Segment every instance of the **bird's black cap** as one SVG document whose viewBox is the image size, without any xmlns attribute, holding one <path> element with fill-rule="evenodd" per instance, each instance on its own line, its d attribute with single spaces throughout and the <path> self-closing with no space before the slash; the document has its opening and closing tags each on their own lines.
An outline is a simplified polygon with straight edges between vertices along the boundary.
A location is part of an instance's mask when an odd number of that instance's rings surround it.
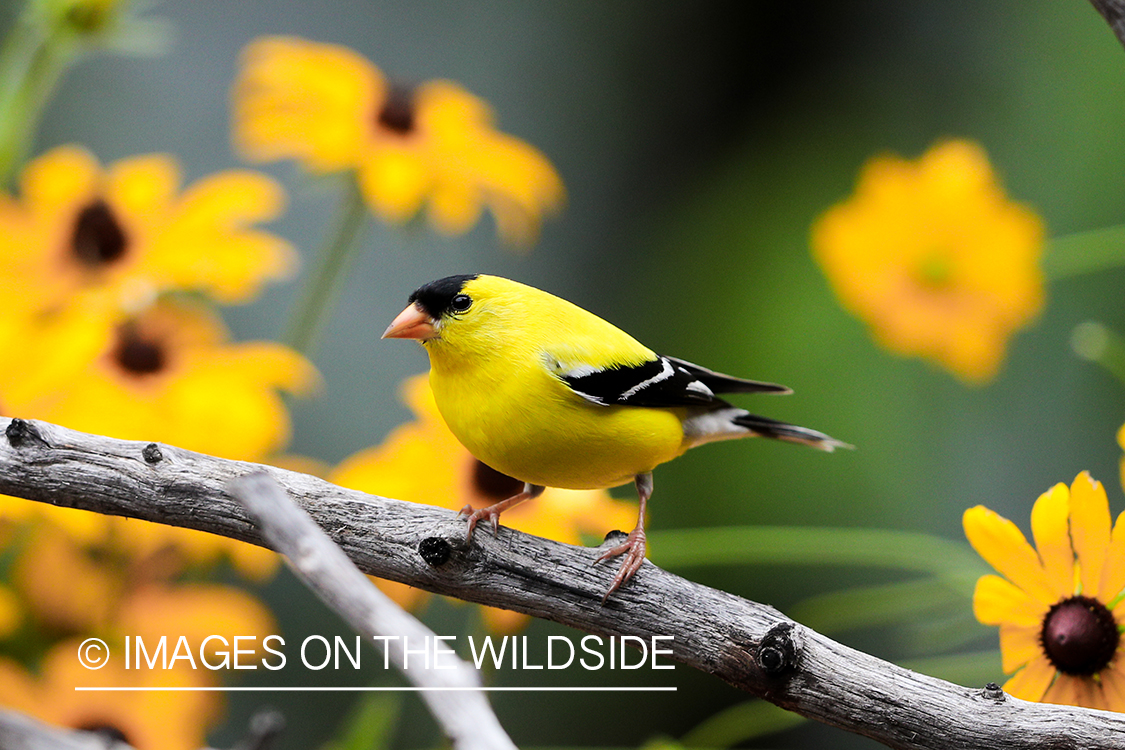
<svg viewBox="0 0 1125 750">
<path fill-rule="evenodd" d="M 418 303 L 433 318 L 438 318 L 450 310 L 452 299 L 459 293 L 467 282 L 477 278 L 480 274 L 465 274 L 450 276 L 428 283 L 418 288 L 410 295 L 408 303 Z"/>
</svg>

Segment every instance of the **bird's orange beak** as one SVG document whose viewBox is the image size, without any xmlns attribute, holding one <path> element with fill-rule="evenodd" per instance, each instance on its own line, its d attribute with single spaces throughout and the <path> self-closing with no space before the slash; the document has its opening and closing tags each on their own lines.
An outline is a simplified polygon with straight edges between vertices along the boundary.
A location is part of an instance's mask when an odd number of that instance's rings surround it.
<svg viewBox="0 0 1125 750">
<path fill-rule="evenodd" d="M 395 318 L 382 335 L 383 339 L 389 338 L 412 339 L 423 341 L 435 338 L 437 334 L 434 325 L 434 321 L 428 313 L 417 303 L 413 303 L 405 309 Z"/>
</svg>

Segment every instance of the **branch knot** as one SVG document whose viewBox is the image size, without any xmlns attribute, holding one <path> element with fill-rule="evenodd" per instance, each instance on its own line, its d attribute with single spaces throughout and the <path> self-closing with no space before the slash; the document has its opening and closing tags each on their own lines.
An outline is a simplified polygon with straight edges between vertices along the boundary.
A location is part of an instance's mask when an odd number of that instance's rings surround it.
<svg viewBox="0 0 1125 750">
<path fill-rule="evenodd" d="M 452 547 L 448 541 L 440 537 L 435 536 L 422 539 L 418 547 L 418 551 L 423 560 L 432 566 L 441 566 L 449 560 L 452 554 Z"/>
<path fill-rule="evenodd" d="M 759 644 L 755 658 L 762 671 L 770 675 L 779 675 L 796 667 L 798 652 L 797 646 L 792 636 L 793 622 L 782 622 L 774 626 L 768 631 Z"/>
<path fill-rule="evenodd" d="M 48 445 L 46 441 L 35 426 L 30 422 L 17 418 L 13 418 L 6 427 L 5 434 L 9 442 L 13 447 L 18 448 L 29 442 L 37 443 L 44 446 Z"/>
</svg>

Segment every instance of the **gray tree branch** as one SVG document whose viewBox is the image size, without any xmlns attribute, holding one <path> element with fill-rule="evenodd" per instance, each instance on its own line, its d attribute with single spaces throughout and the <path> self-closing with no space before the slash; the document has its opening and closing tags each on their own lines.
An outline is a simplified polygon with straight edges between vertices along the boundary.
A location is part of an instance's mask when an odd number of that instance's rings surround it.
<svg viewBox="0 0 1125 750">
<path fill-rule="evenodd" d="M 593 566 L 598 551 L 562 544 L 502 528 L 497 536 L 479 532 L 466 547 L 464 523 L 450 510 L 387 499 L 341 488 L 316 478 L 275 468 L 215 458 L 172 447 L 93 436 L 49 424 L 0 418 L 0 492 L 47 503 L 187 527 L 264 545 L 260 532 L 227 488 L 230 481 L 259 470 L 271 475 L 364 572 L 470 601 L 507 608 L 601 635 L 672 636 L 672 658 L 801 715 L 868 736 L 892 748 L 919 749 L 1107 748 L 1125 750 L 1125 715 L 1022 701 L 993 688 L 968 688 L 916 673 L 839 644 L 788 619 L 772 608 L 691 582 L 646 562 L 633 581 L 603 604 L 600 600 L 613 574 L 612 566 Z"/>
<path fill-rule="evenodd" d="M 428 689 L 420 694 L 456 750 L 515 750 L 515 746 L 501 726 L 482 691 L 470 689 L 480 687 L 479 673 L 453 654 L 443 654 L 442 668 L 409 669 L 404 653 L 404 643 L 432 643 L 437 635 L 378 590 L 311 518 L 291 501 L 276 480 L 263 473 L 253 473 L 231 482 L 231 491 L 258 523 L 266 540 L 283 555 L 299 578 L 358 632 L 369 639 L 374 639 L 387 654 L 391 663 L 414 685 Z"/>
<path fill-rule="evenodd" d="M 0 748 L 7 750 L 133 750 L 132 746 L 117 741 L 100 734 L 84 731 L 65 729 L 49 725 L 14 711 L 0 709 Z"/>
<path fill-rule="evenodd" d="M 47 724 L 18 712 L 0 708 L 0 750 L 134 750 L 133 746 L 100 732 L 67 729 Z M 285 724 L 278 713 L 269 710 L 257 712 L 251 719 L 249 730 L 246 737 L 234 746 L 231 750 L 267 750 Z M 199 750 L 212 750 L 205 747 Z"/>
<path fill-rule="evenodd" d="M 1109 25 L 1123 46 L 1125 46 L 1125 0 L 1091 0 L 1091 3 L 1103 17 Z"/>
</svg>

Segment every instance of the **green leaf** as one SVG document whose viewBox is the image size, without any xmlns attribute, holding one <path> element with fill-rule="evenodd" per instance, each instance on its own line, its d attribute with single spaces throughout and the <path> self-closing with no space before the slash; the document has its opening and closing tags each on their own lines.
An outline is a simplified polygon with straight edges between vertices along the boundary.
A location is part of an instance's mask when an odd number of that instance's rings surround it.
<svg viewBox="0 0 1125 750">
<path fill-rule="evenodd" d="M 914 671 L 966 686 L 983 686 L 990 682 L 1004 683 L 1005 677 L 1001 669 L 1001 657 L 998 650 L 988 650 L 902 661 L 901 666 Z"/>
<path fill-rule="evenodd" d="M 907 622 L 958 609 L 970 610 L 971 588 L 951 585 L 949 579 L 925 578 L 903 582 L 857 587 L 811 597 L 796 604 L 789 613 L 792 618 L 820 632 L 831 633 L 852 629 Z"/>
<path fill-rule="evenodd" d="M 964 581 L 974 579 L 990 571 L 966 544 L 923 533 L 878 529 L 755 526 L 652 531 L 647 535 L 655 563 L 671 568 L 711 565 L 782 564 L 871 566 L 929 573 Z"/>
<path fill-rule="evenodd" d="M 756 699 L 732 706 L 715 714 L 684 735 L 681 742 L 686 747 L 728 748 L 752 739 L 781 731 L 803 723 L 805 718 L 762 700 Z"/>
<path fill-rule="evenodd" d="M 376 693 L 364 693 L 354 706 L 340 737 L 323 746 L 321 750 L 387 750 L 391 746 L 401 707 L 401 698 L 393 693 L 378 692 Z"/>
<path fill-rule="evenodd" d="M 1044 273 L 1049 279 L 1054 280 L 1125 266 L 1125 224 L 1082 232 L 1052 239 L 1047 244 L 1043 264 Z"/>
</svg>

